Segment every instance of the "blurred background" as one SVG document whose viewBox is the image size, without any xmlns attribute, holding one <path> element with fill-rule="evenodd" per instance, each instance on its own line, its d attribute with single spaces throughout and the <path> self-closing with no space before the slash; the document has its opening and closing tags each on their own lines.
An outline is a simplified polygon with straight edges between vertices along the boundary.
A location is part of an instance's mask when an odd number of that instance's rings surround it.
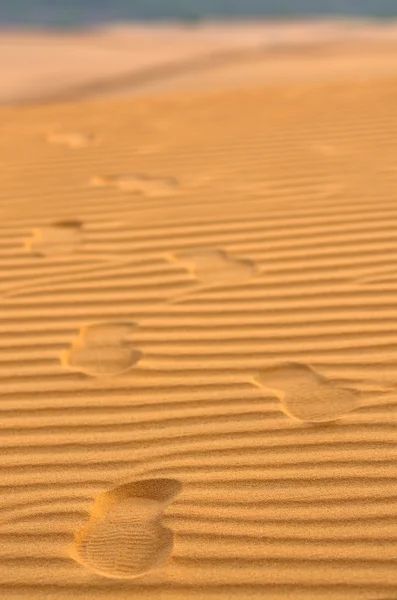
<svg viewBox="0 0 397 600">
<path fill-rule="evenodd" d="M 0 104 L 75 100 L 107 95 L 161 93 L 284 83 L 288 82 L 387 76 L 396 72 L 397 28 L 397 0 L 195 0 L 0 0 L 0 70 L 3 76 L 0 91 Z"/>
</svg>

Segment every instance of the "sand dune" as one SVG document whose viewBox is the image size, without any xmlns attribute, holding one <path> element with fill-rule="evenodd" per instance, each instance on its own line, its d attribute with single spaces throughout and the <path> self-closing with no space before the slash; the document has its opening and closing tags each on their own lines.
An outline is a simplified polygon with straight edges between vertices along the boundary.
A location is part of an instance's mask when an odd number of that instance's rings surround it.
<svg viewBox="0 0 397 600">
<path fill-rule="evenodd" d="M 396 78 L 377 75 L 376 81 L 294 84 L 223 91 L 2 109 L 0 217 L 0 382 L 1 406 L 0 593 L 2 598 L 234 598 L 387 600 L 397 596 L 397 458 L 396 156 Z"/>
</svg>

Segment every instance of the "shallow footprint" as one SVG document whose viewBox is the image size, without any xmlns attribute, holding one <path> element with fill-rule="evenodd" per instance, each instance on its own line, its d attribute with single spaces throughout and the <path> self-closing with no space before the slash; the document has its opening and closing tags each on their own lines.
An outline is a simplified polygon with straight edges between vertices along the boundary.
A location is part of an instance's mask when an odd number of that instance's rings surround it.
<svg viewBox="0 0 397 600">
<path fill-rule="evenodd" d="M 61 355 L 61 364 L 71 369 L 93 376 L 105 376 L 118 375 L 126 372 L 139 362 L 142 355 L 140 351 L 133 348 L 125 341 L 126 336 L 136 325 L 132 323 L 98 323 L 81 328 L 79 334 L 73 342 L 70 349 Z"/>
<path fill-rule="evenodd" d="M 103 322 L 85 326 L 81 328 L 78 339 L 79 343 L 87 347 L 110 346 L 117 346 L 123 343 L 131 331 L 138 326 L 136 323 L 110 323 Z"/>
<path fill-rule="evenodd" d="M 142 195 L 148 197 L 156 197 L 173 196 L 177 192 L 178 186 L 177 180 L 171 177 L 161 178 L 163 177 L 154 177 L 144 174 L 126 174 L 123 175 L 94 176 L 91 180 L 91 185 L 98 186 L 113 187 L 123 191 L 132 192 L 133 194 Z"/>
<path fill-rule="evenodd" d="M 31 252 L 43 256 L 51 256 L 66 255 L 77 252 L 82 245 L 83 241 L 83 225 L 80 221 L 74 220 L 57 221 L 51 225 L 33 229 L 31 238 L 25 240 L 25 247 Z"/>
<path fill-rule="evenodd" d="M 258 272 L 256 265 L 250 259 L 242 259 L 231 256 L 225 251 L 216 249 L 204 249 L 171 255 L 171 259 L 178 263 L 192 273 L 196 279 L 205 284 L 209 285 L 239 282 L 249 278 Z"/>
<path fill-rule="evenodd" d="M 330 157 L 331 158 L 340 156 L 344 153 L 341 147 L 336 146 L 332 144 L 322 143 L 312 143 L 309 147 L 315 152 L 326 157 Z"/>
<path fill-rule="evenodd" d="M 95 145 L 98 143 L 98 138 L 93 134 L 84 134 L 77 132 L 60 132 L 56 133 L 51 133 L 47 135 L 47 142 L 51 144 L 63 145 L 73 149 L 77 149 Z"/>
<path fill-rule="evenodd" d="M 328 379 L 317 372 L 307 365 L 298 363 L 288 363 L 280 366 L 269 367 L 261 371 L 254 379 L 256 385 L 274 392 L 279 399 L 286 414 L 301 421 L 310 422 L 323 422 L 335 420 L 347 413 L 363 405 L 365 396 L 381 397 L 390 390 L 375 389 L 376 391 L 365 392 L 348 386 L 354 386 L 354 381 Z"/>
<path fill-rule="evenodd" d="M 61 362 L 63 365 L 91 376 L 101 376 L 118 375 L 126 372 L 139 362 L 142 355 L 140 351 L 119 345 L 121 346 L 100 346 L 94 347 L 74 346 L 61 356 Z"/>
<path fill-rule="evenodd" d="M 181 485 L 178 481 L 170 479 L 150 479 L 119 486 L 98 496 L 92 508 L 88 522 L 76 535 L 70 554 L 78 562 L 91 571 L 110 578 L 134 578 L 145 574 L 166 562 L 173 552 L 173 532 L 162 525 L 161 520 L 165 509 L 181 490 Z"/>
</svg>

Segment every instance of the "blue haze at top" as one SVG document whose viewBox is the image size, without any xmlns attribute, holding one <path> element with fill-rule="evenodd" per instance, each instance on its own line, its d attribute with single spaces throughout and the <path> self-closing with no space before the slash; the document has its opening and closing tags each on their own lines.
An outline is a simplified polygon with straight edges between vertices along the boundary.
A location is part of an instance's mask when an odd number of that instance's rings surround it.
<svg viewBox="0 0 397 600">
<path fill-rule="evenodd" d="M 129 20 L 192 20 L 204 18 L 249 18 L 256 17 L 280 18 L 322 16 L 327 15 L 337 16 L 374 17 L 382 18 L 397 17 L 397 0 L 0 0 L 0 25 L 68 27 Z"/>
</svg>

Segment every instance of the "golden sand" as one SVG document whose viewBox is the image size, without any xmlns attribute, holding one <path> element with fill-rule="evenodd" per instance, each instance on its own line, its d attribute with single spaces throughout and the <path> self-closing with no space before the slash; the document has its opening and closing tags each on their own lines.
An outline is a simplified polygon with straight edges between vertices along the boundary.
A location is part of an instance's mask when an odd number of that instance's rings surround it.
<svg viewBox="0 0 397 600">
<path fill-rule="evenodd" d="M 52 106 L 2 109 L 0 219 L 0 390 L 1 398 L 0 597 L 28 599 L 172 599 L 383 600 L 397 598 L 397 302 L 397 119 L 397 78 L 381 77 L 363 82 L 291 85 L 136 99 L 119 98 Z"/>
<path fill-rule="evenodd" d="M 312 20 L 300 22 L 262 22 L 203 22 L 194 26 L 171 23 L 160 25 L 128 24 L 57 33 L 46 31 L 0 31 L 0 104 L 89 99 L 125 94 L 129 96 L 156 93 L 195 91 L 208 91 L 245 88 L 260 85 L 275 85 L 297 83 L 362 80 L 369 77 L 374 80 L 396 74 L 397 32 L 397 21 L 343 20 Z M 86 144 L 92 133 L 48 131 L 52 143 L 80 146 Z"/>
</svg>

